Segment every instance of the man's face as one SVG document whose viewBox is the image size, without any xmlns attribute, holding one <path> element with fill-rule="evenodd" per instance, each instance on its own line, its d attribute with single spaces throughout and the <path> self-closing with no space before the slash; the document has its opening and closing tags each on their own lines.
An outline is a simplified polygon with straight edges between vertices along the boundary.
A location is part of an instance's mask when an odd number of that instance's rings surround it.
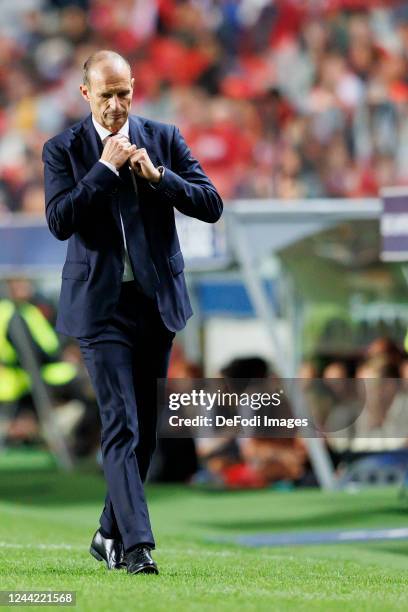
<svg viewBox="0 0 408 612">
<path fill-rule="evenodd" d="M 132 98 L 134 80 L 131 76 L 128 66 L 123 62 L 115 60 L 107 60 L 98 62 L 95 66 L 91 68 L 89 75 L 89 85 L 81 85 L 80 89 L 83 96 L 90 104 L 91 111 L 95 119 L 103 126 L 112 132 L 118 131 L 126 121 L 130 110 Z"/>
<path fill-rule="evenodd" d="M 12 278 L 8 280 L 7 285 L 11 299 L 17 301 L 30 301 L 33 296 L 33 287 L 31 283 L 28 279 L 22 278 Z"/>
</svg>

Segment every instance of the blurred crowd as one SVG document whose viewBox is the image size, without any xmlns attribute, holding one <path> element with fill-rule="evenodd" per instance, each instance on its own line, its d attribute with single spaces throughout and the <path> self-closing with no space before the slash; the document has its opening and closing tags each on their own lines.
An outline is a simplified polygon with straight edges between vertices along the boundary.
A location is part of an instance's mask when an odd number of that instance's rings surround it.
<svg viewBox="0 0 408 612">
<path fill-rule="evenodd" d="M 283 387 L 289 399 L 294 397 L 290 390 L 296 388 L 301 391 L 302 407 L 294 405 L 292 399 L 278 408 L 268 410 L 267 415 L 276 417 L 299 416 L 308 418 L 311 428 L 306 434 L 301 428 L 293 430 L 281 428 L 245 428 L 238 437 L 226 429 L 224 437 L 217 432 L 212 438 L 195 438 L 195 451 L 198 463 L 192 478 L 193 483 L 229 488 L 257 488 L 277 484 L 308 486 L 316 484 L 316 473 L 308 457 L 306 437 L 321 438 L 338 473 L 359 469 L 362 480 L 368 474 L 371 480 L 376 478 L 392 456 L 401 463 L 391 477 L 400 478 L 399 470 L 406 471 L 408 464 L 408 354 L 404 348 L 387 336 L 381 336 L 355 352 L 343 356 L 319 354 L 301 364 L 296 381 L 282 380 L 264 359 L 256 356 L 236 358 L 222 368 L 220 385 L 227 380 L 229 392 L 238 390 L 230 385 L 239 385 L 239 392 L 262 392 Z M 184 382 L 197 377 L 179 357 L 173 364 L 170 377 L 182 377 Z M 252 415 L 242 406 L 233 406 L 231 414 Z"/>
<path fill-rule="evenodd" d="M 346 450 L 354 453 L 393 450 L 408 447 L 408 355 L 405 349 L 389 338 L 385 336 L 376 338 L 363 351 L 343 357 L 325 357 L 303 362 L 298 376 L 304 380 L 303 388 L 309 400 L 310 411 L 315 424 L 323 434 L 332 450 L 341 454 Z"/>
<path fill-rule="evenodd" d="M 112 48 L 128 57 L 136 80 L 133 113 L 176 124 L 224 198 L 291 198 L 376 196 L 381 186 L 408 184 L 408 68 L 408 7 L 406 2 L 349 0 L 114 0 L 11 0 L 0 5 L 0 216 L 13 210 L 42 215 L 43 202 L 41 150 L 44 140 L 86 115 L 89 109 L 79 94 L 83 61 L 97 48 Z"/>
</svg>

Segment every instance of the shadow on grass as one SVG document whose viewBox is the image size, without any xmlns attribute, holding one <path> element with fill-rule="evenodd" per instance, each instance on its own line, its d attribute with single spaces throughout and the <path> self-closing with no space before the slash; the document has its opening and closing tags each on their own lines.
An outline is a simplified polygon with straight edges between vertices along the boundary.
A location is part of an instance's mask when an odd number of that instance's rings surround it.
<svg viewBox="0 0 408 612">
<path fill-rule="evenodd" d="M 50 468 L 36 471 L 14 470 L 0 472 L 0 501 L 18 503 L 23 505 L 40 506 L 51 506 L 78 505 L 89 503 L 101 504 L 105 498 L 106 487 L 103 475 L 97 472 L 85 472 L 76 471 L 69 473 Z M 147 485 L 147 492 L 148 500 L 153 501 L 170 498 L 176 496 L 189 495 L 185 487 L 168 485 Z"/>
<path fill-rule="evenodd" d="M 106 577 L 106 570 L 104 573 L 102 568 L 100 569 L 81 567 L 80 574 L 76 568 L 69 567 L 63 568 L 59 567 L 57 570 L 55 566 L 50 565 L 46 565 L 42 567 L 35 566 L 35 568 L 27 569 L 23 563 L 21 567 L 13 566 L 12 574 L 14 579 L 17 577 L 31 579 L 34 571 L 36 578 L 49 577 L 52 575 L 53 582 L 59 578 L 66 578 L 75 579 L 76 574 L 78 578 L 100 578 L 101 576 Z M 0 576 L 4 576 L 5 581 L 9 577 L 11 572 L 9 568 L 5 568 L 4 570 L 0 570 Z"/>
<path fill-rule="evenodd" d="M 250 518 L 235 520 L 230 519 L 210 521 L 193 521 L 195 526 L 233 532 L 245 532 L 276 531 L 298 529 L 308 529 L 323 530 L 329 528 L 342 529 L 352 527 L 368 528 L 391 523 L 405 524 L 408 512 L 406 508 L 393 505 L 383 505 L 372 508 L 366 508 L 360 511 L 354 509 L 314 513 L 309 516 L 297 516 L 285 517 L 282 511 L 282 516 L 274 518 Z"/>
<path fill-rule="evenodd" d="M 77 504 L 89 502 L 100 502 L 105 493 L 105 484 L 102 476 L 96 472 L 92 474 L 67 473 L 52 468 L 42 470 L 30 471 L 22 470 L 0 471 L 0 501 L 15 502 L 27 505 L 48 505 L 57 506 L 69 504 Z"/>
<path fill-rule="evenodd" d="M 408 541 L 394 541 L 396 542 L 372 543 L 370 541 L 369 547 L 370 551 L 381 553 L 386 553 L 394 555 L 400 555 L 408 559 Z"/>
</svg>

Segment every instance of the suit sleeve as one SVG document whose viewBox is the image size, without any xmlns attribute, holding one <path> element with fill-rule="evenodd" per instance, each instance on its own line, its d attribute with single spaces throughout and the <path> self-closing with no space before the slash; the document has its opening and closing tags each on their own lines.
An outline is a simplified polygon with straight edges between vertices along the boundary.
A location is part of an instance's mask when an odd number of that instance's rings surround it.
<svg viewBox="0 0 408 612">
<path fill-rule="evenodd" d="M 48 141 L 44 146 L 42 157 L 44 164 L 45 205 L 47 222 L 50 230 L 55 237 L 60 240 L 66 240 L 74 233 L 80 230 L 86 220 L 92 212 L 97 213 L 97 199 L 101 194 L 112 191 L 121 180 L 118 176 L 102 163 L 97 162 L 91 169 L 79 182 L 75 181 L 67 154 L 65 150 L 52 141 Z"/>
<path fill-rule="evenodd" d="M 222 200 L 213 184 L 204 172 L 200 164 L 193 156 L 178 128 L 173 125 L 172 158 L 172 169 L 166 167 L 162 180 L 155 188 L 178 210 L 184 214 L 212 224 L 219 219 L 223 210 L 223 204 Z"/>
</svg>

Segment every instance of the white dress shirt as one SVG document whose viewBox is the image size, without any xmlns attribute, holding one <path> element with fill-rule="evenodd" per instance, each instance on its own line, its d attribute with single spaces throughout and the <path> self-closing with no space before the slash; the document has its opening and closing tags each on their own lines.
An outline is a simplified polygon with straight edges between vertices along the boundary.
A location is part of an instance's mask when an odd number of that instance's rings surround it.
<svg viewBox="0 0 408 612">
<path fill-rule="evenodd" d="M 126 282 L 134 280 L 134 277 L 130 261 L 127 247 L 126 238 L 122 217 L 120 214 L 125 253 L 124 254 L 124 270 L 122 280 L 122 282 Z M 102 142 L 103 140 L 112 133 L 96 121 L 92 115 L 93 124 Z M 127 119 L 125 123 L 120 129 L 118 133 L 122 134 L 129 138 L 129 122 Z M 104 160 L 100 159 L 99 162 L 104 164 L 112 171 L 119 176 L 119 172 L 113 164 Z"/>
</svg>

